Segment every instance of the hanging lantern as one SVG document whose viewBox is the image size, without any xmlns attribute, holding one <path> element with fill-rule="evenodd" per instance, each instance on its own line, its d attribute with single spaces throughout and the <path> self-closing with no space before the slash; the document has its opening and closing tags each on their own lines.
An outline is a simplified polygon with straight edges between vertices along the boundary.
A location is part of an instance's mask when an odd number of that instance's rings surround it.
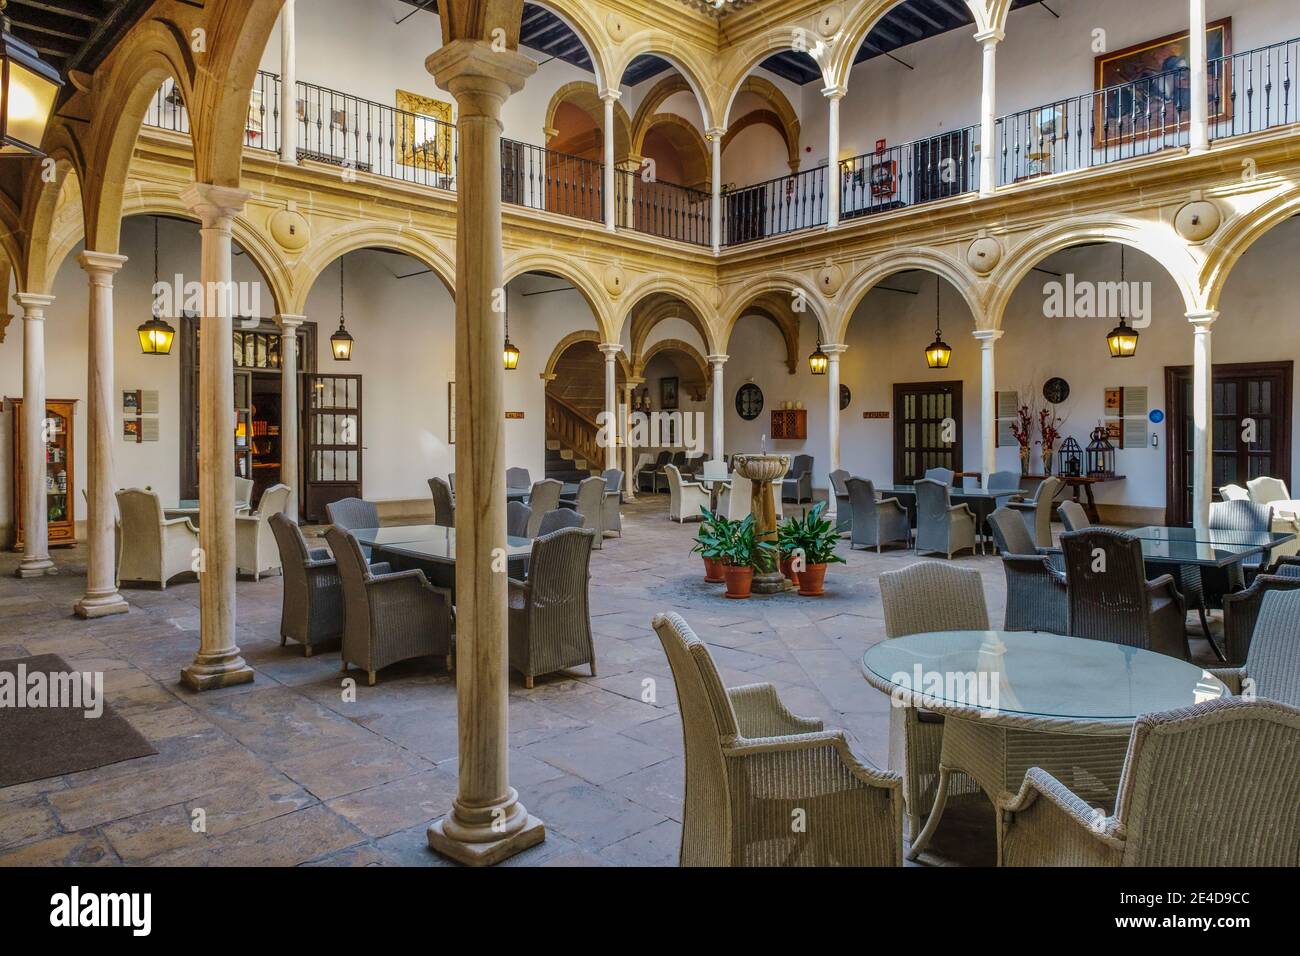
<svg viewBox="0 0 1300 956">
<path fill-rule="evenodd" d="M 0 0 L 0 155 L 45 156 L 40 147 L 59 90 L 63 83 L 58 71 L 41 60 L 36 49 L 10 33 L 10 22 L 4 11 L 8 0 Z"/>
<path fill-rule="evenodd" d="M 1087 450 L 1087 473 L 1089 477 L 1112 477 L 1115 473 L 1115 450 L 1109 439 L 1109 435 L 1105 426 L 1100 423 L 1090 434 L 1091 440 Z"/>
<path fill-rule="evenodd" d="M 329 338 L 334 359 L 338 361 L 350 361 L 353 342 L 353 338 L 347 331 L 345 327 L 344 308 L 344 279 L 343 258 L 340 256 L 340 328 Z"/>
<path fill-rule="evenodd" d="M 508 298 L 506 298 L 505 311 L 505 339 L 503 349 L 503 362 L 505 370 L 515 370 L 518 366 L 520 355 L 520 350 L 510 342 L 508 328 Z"/>
<path fill-rule="evenodd" d="M 817 345 L 815 351 L 811 353 L 808 359 L 811 372 L 814 375 L 826 375 L 829 365 L 829 356 L 822 350 L 818 334 Z"/>
<path fill-rule="evenodd" d="M 148 355 L 166 355 L 170 353 L 176 330 L 159 314 L 160 307 L 156 299 L 151 318 L 136 328 L 142 353 Z M 154 288 L 158 287 L 159 279 L 158 253 L 159 248 L 158 233 L 158 217 L 154 216 Z"/>
<path fill-rule="evenodd" d="M 1120 280 L 1122 311 L 1119 324 L 1107 334 L 1106 339 L 1111 358 L 1125 358 L 1134 356 L 1138 345 L 1139 333 L 1127 324 L 1126 317 L 1128 298 L 1128 288 L 1125 277 L 1125 248 L 1121 243 L 1120 250 Z"/>
<path fill-rule="evenodd" d="M 925 350 L 927 365 L 930 369 L 944 369 L 948 368 L 952 353 L 951 347 L 943 340 L 940 319 L 940 293 L 941 281 L 936 275 L 936 339 Z"/>
</svg>

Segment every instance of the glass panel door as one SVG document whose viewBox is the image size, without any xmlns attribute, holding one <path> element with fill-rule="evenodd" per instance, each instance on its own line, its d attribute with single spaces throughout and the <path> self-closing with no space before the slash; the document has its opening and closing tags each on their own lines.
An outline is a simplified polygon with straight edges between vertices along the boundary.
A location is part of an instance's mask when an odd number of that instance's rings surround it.
<svg viewBox="0 0 1300 956">
<path fill-rule="evenodd" d="M 897 484 L 909 484 L 923 477 L 927 470 L 940 467 L 958 471 L 962 470 L 961 382 L 933 383 L 895 384 L 894 479 Z"/>
<path fill-rule="evenodd" d="M 306 422 L 306 509 L 309 519 L 320 520 L 327 503 L 347 497 L 362 497 L 362 479 L 362 380 L 360 375 L 334 375 L 312 374 L 304 377 L 304 403 Z"/>
</svg>

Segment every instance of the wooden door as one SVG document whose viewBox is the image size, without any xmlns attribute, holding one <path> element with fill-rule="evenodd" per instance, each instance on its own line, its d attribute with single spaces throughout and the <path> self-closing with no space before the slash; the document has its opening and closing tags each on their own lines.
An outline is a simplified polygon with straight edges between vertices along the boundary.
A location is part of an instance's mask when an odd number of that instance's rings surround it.
<svg viewBox="0 0 1300 956">
<path fill-rule="evenodd" d="M 46 404 L 45 435 L 45 449 L 47 540 L 49 546 L 69 546 L 76 543 L 76 475 L 74 469 L 73 418 L 77 400 L 49 399 Z M 24 475 L 28 464 L 24 458 L 23 403 L 22 398 L 10 398 L 9 403 L 13 421 L 13 519 L 16 532 L 14 550 L 21 550 L 24 543 Z"/>
<path fill-rule="evenodd" d="M 362 497 L 362 375 L 311 374 L 303 377 L 303 394 L 301 404 L 304 416 L 305 474 L 303 509 L 308 520 L 324 521 L 326 504 L 343 498 Z"/>
<path fill-rule="evenodd" d="M 894 478 L 895 484 L 909 484 L 923 477 L 928 469 L 942 467 L 957 471 L 962 470 L 962 381 L 931 383 L 895 383 L 894 388 Z"/>
</svg>

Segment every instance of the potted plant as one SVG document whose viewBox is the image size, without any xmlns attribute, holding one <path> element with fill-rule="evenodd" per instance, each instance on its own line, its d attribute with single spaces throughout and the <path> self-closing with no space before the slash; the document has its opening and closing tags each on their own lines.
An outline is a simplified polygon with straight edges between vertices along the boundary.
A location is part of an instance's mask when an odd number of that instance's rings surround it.
<svg viewBox="0 0 1300 956">
<path fill-rule="evenodd" d="M 798 545 L 793 538 L 793 531 L 799 519 L 795 515 L 791 515 L 778 526 L 778 549 L 780 557 L 780 569 L 784 577 L 795 585 L 799 584 L 799 572 L 795 567 L 796 563 L 802 564 L 802 561 L 796 561 L 796 552 Z"/>
<path fill-rule="evenodd" d="M 700 507 L 702 519 L 692 551 L 701 555 L 704 565 L 706 583 L 721 583 L 725 580 L 724 575 L 725 562 L 722 549 L 726 539 L 728 519 L 711 511 L 705 506 Z"/>
<path fill-rule="evenodd" d="M 824 583 L 827 565 L 833 563 L 846 563 L 834 550 L 839 539 L 830 520 L 823 517 L 827 502 L 817 502 L 803 518 L 792 516 L 781 529 L 780 536 L 783 550 L 788 546 L 794 568 L 798 571 L 799 594 L 806 596 L 821 596 L 824 592 Z"/>
<path fill-rule="evenodd" d="M 726 597 L 731 598 L 746 598 L 750 596 L 755 568 L 765 569 L 771 566 L 776 552 L 775 544 L 757 539 L 755 531 L 753 514 L 738 522 L 727 521 L 725 540 L 720 549 L 725 563 Z"/>
</svg>

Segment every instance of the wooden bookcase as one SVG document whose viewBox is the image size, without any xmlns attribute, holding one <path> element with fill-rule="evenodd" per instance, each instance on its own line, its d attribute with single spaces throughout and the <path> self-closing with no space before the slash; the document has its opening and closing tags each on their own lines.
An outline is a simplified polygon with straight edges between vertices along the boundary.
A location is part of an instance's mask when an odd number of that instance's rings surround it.
<svg viewBox="0 0 1300 956">
<path fill-rule="evenodd" d="M 771 411 L 771 438 L 775 440 L 803 440 L 807 438 L 807 409 L 779 409 Z"/>
<path fill-rule="evenodd" d="M 76 494 L 73 437 L 72 431 L 76 400 L 48 399 L 46 416 L 51 422 L 50 437 L 46 445 L 46 502 L 48 521 L 48 542 L 50 546 L 72 546 L 76 540 L 75 510 Z M 16 532 L 15 550 L 23 546 L 23 476 L 25 472 L 22 398 L 7 399 L 13 415 L 13 468 L 14 482 L 12 494 Z"/>
</svg>

